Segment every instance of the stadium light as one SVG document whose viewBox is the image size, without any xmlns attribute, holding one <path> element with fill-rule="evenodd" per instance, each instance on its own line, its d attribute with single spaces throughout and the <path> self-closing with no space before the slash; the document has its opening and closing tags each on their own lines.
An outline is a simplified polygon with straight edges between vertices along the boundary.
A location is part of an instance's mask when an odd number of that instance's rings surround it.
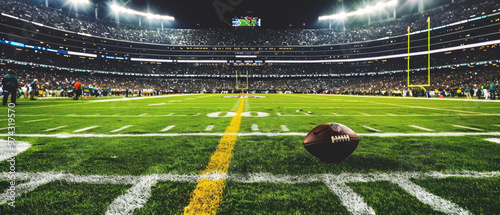
<svg viewBox="0 0 500 215">
<path fill-rule="evenodd" d="M 369 6 L 352 12 L 347 12 L 349 13 L 342 12 L 338 14 L 323 16 L 321 16 L 317 19 L 321 21 L 324 20 L 342 20 L 348 18 L 346 17 L 354 16 L 358 16 L 366 14 L 373 13 L 386 8 L 396 6 L 397 4 L 397 0 L 393 0 L 385 2 L 380 2 L 373 6 Z"/>
<path fill-rule="evenodd" d="M 172 16 L 147 13 L 126 8 L 117 4 L 112 4 L 110 7 L 112 11 L 113 11 L 116 13 L 122 13 L 136 15 L 142 16 L 146 17 L 150 19 L 168 20 L 172 21 L 176 19 Z"/>
<path fill-rule="evenodd" d="M 68 0 L 68 3 L 70 3 L 74 5 L 86 4 L 90 4 L 90 1 L 88 0 Z"/>
</svg>

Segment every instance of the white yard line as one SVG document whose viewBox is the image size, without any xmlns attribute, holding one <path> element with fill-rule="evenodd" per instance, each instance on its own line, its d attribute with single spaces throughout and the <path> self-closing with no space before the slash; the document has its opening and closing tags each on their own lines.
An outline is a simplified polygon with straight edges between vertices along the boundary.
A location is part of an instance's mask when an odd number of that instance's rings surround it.
<svg viewBox="0 0 500 215">
<path fill-rule="evenodd" d="M 127 126 L 126 126 L 113 130 L 109 132 L 113 133 L 118 132 L 133 126 L 134 125 L 129 125 Z"/>
<path fill-rule="evenodd" d="M 108 210 L 104 213 L 107 215 L 113 215 L 132 214 L 134 210 L 141 208 L 146 204 L 148 200 L 151 195 L 151 187 L 158 181 L 158 177 L 155 175 L 151 175 L 149 176 L 141 176 L 140 181 L 133 186 L 122 195 L 118 197 L 109 205 Z"/>
<path fill-rule="evenodd" d="M 486 138 L 488 139 L 484 139 L 484 140 L 496 143 L 500 144 L 500 138 Z"/>
<path fill-rule="evenodd" d="M 143 207 L 151 196 L 151 187 L 158 181 L 178 181 L 195 182 L 203 178 L 216 179 L 225 179 L 241 183 L 254 183 L 258 182 L 269 183 L 285 183 L 289 184 L 308 183 L 316 181 L 323 181 L 339 198 L 348 211 L 354 214 L 374 214 L 373 209 L 364 202 L 363 198 L 346 185 L 346 183 L 355 182 L 390 181 L 399 185 L 409 193 L 424 203 L 439 211 L 450 214 L 468 214 L 468 211 L 449 201 L 443 199 L 430 193 L 423 188 L 409 181 L 409 179 L 443 178 L 452 177 L 467 177 L 480 178 L 497 176 L 500 172 L 484 172 L 463 171 L 459 172 L 446 173 L 436 172 L 409 172 L 368 174 L 352 173 L 330 174 L 302 175 L 272 175 L 268 173 L 253 173 L 246 175 L 228 175 L 224 174 L 190 175 L 168 174 L 157 174 L 141 176 L 95 175 L 75 175 L 66 173 L 54 172 L 25 173 L 21 172 L 10 173 L 8 172 L 0 172 L 0 180 L 8 180 L 13 176 L 18 180 L 28 180 L 28 182 L 16 186 L 16 191 L 18 191 L 18 196 L 32 191 L 44 184 L 55 181 L 63 181 L 71 183 L 104 184 L 113 184 L 134 185 L 122 195 L 116 198 L 109 206 L 106 214 L 132 214 L 134 210 Z M 4 204 L 8 201 L 7 196 L 7 192 L 0 194 L 0 204 Z"/>
<path fill-rule="evenodd" d="M 365 116 L 370 116 L 370 114 L 364 113 L 360 113 Z"/>
<path fill-rule="evenodd" d="M 365 126 L 363 126 L 363 127 L 372 131 L 379 132 L 381 131 L 379 130 L 371 127 Z"/>
<path fill-rule="evenodd" d="M 145 116 L 149 114 L 147 113 L 143 113 L 143 114 L 138 115 L 140 116 Z"/>
<path fill-rule="evenodd" d="M 399 179 L 395 178 L 390 181 L 397 184 L 401 187 L 408 193 L 415 197 L 422 202 L 428 205 L 435 210 L 448 214 L 471 214 L 470 212 L 463 208 L 451 202 L 433 194 L 421 187 L 407 179 Z"/>
<path fill-rule="evenodd" d="M 160 131 L 163 132 L 164 132 L 169 130 L 175 127 L 175 125 L 171 125 L 169 126 L 168 126 L 165 128 Z"/>
<path fill-rule="evenodd" d="M 371 215 L 375 215 L 375 211 L 369 205 L 364 202 L 363 198 L 356 193 L 348 186 L 344 183 L 339 183 L 335 181 L 331 180 L 325 180 L 325 185 L 329 188 L 338 196 L 342 203 L 349 212 L 354 215 L 365 215 L 369 214 Z"/>
<path fill-rule="evenodd" d="M 251 126 L 252 131 L 258 131 L 259 129 L 257 124 L 252 124 L 252 128 Z"/>
<path fill-rule="evenodd" d="M 158 106 L 167 104 L 165 103 L 158 103 L 156 104 L 150 104 L 146 106 Z"/>
<path fill-rule="evenodd" d="M 46 132 L 52 131 L 67 127 L 68 126 L 60 126 L 58 127 L 52 128 L 44 130 Z"/>
<path fill-rule="evenodd" d="M 282 114 L 280 113 L 275 113 L 279 116 L 282 116 Z"/>
<path fill-rule="evenodd" d="M 14 157 L 19 154 L 31 147 L 31 145 L 29 143 L 20 141 L 15 141 L 1 140 L 0 138 L 0 161 L 6 160 L 10 158 Z M 8 143 L 14 143 L 15 149 L 15 151 L 12 151 L 11 145 Z"/>
<path fill-rule="evenodd" d="M 88 127 L 81 129 L 76 130 L 73 132 L 80 132 L 90 130 L 98 127 L 100 126 L 90 126 L 92 127 Z"/>
<path fill-rule="evenodd" d="M 409 125 L 409 127 L 411 127 L 426 131 L 434 131 L 434 130 L 422 127 L 414 125 Z"/>
<path fill-rule="evenodd" d="M 0 130 L 6 130 L 10 128 L 17 127 L 19 126 L 10 126 L 12 127 L 8 127 L 0 128 Z"/>
<path fill-rule="evenodd" d="M 281 124 L 281 129 L 286 132 L 291 131 L 286 127 L 288 126 L 282 125 Z"/>
<path fill-rule="evenodd" d="M 34 120 L 26 121 L 23 123 L 37 122 L 41 121 L 45 121 L 53 119 L 54 118 L 49 118 L 45 119 L 40 119 Z"/>
<path fill-rule="evenodd" d="M 484 131 L 482 129 L 470 127 L 458 125 L 451 125 L 454 127 L 467 129 L 471 130 L 480 131 Z"/>
<path fill-rule="evenodd" d="M 387 113 L 387 115 L 392 116 L 396 116 L 396 115 L 391 113 Z"/>
<path fill-rule="evenodd" d="M 164 95 L 160 96 L 144 97 L 135 97 L 125 98 L 127 97 L 116 99 L 111 99 L 95 100 L 89 102 L 105 102 L 122 101 L 126 101 L 142 99 L 153 99 L 158 98 L 171 97 L 182 96 L 199 95 L 197 94 L 181 94 L 177 95 Z"/>
<path fill-rule="evenodd" d="M 95 138 L 118 137 L 166 137 L 189 136 L 223 136 L 225 133 L 150 133 L 146 134 L 16 134 L 13 136 L 22 137 L 32 137 L 65 138 Z M 377 137 L 450 137 L 473 136 L 500 136 L 500 132 L 449 132 L 445 133 L 359 133 L 358 136 Z M 265 136 L 269 137 L 282 136 L 306 136 L 307 133 L 296 132 L 280 133 L 273 133 L 255 132 L 250 133 L 244 133 L 230 134 L 228 135 L 249 136 Z M 8 136 L 8 134 L 0 134 L 0 137 L 4 137 Z"/>
<path fill-rule="evenodd" d="M 205 131 L 211 131 L 214 127 L 214 125 L 208 125 L 205 129 Z"/>
</svg>

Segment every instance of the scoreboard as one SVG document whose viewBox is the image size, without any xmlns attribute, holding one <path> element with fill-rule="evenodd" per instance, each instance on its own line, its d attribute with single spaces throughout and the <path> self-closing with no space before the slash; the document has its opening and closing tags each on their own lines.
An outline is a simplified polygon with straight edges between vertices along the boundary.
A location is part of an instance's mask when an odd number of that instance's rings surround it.
<svg viewBox="0 0 500 215">
<path fill-rule="evenodd" d="M 261 26 L 261 19 L 260 19 L 257 17 L 250 17 L 246 16 L 248 17 L 243 17 L 237 18 L 239 17 L 234 17 L 232 20 L 232 26 L 237 27 L 246 27 Z"/>
</svg>

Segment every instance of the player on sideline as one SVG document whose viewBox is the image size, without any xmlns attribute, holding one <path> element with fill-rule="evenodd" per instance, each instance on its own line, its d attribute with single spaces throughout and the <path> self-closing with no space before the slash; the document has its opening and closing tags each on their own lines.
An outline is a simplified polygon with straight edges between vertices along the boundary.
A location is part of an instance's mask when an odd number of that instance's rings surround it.
<svg viewBox="0 0 500 215">
<path fill-rule="evenodd" d="M 17 92 L 18 85 L 19 83 L 17 78 L 14 74 L 14 72 L 10 69 L 8 69 L 7 73 L 3 78 L 2 82 L 3 88 L 3 105 L 7 105 L 7 103 L 9 95 L 11 96 L 11 103 L 12 103 L 16 104 Z"/>
</svg>

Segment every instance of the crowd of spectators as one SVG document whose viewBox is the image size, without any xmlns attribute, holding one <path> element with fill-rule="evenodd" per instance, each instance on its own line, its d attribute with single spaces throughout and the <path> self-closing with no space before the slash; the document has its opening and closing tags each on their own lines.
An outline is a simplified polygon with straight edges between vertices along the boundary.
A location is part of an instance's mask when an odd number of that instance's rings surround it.
<svg viewBox="0 0 500 215">
<path fill-rule="evenodd" d="M 72 91 L 72 82 L 76 80 L 93 89 L 107 90 L 116 94 L 123 94 L 124 90 L 137 91 L 143 91 L 149 89 L 164 93 L 201 93 L 240 92 L 239 88 L 247 88 L 246 82 L 240 80 L 237 87 L 234 79 L 213 79 L 141 78 L 124 76 L 90 75 L 85 73 L 57 72 L 38 71 L 34 69 L 14 69 L 14 73 L 19 79 L 19 86 L 25 86 L 34 80 L 38 79 L 38 89 L 42 90 L 44 96 L 58 95 L 56 91 Z M 370 95 L 380 95 L 397 94 L 394 92 L 411 91 L 416 88 L 407 88 L 407 77 L 405 73 L 345 78 L 293 78 L 281 79 L 277 78 L 267 79 L 250 79 L 247 92 L 284 92 L 288 91 L 296 93 L 324 93 Z M 499 69 L 467 68 L 465 69 L 444 69 L 433 71 L 431 78 L 431 86 L 426 88 L 432 92 L 436 90 L 443 94 L 451 96 L 469 89 L 476 91 L 483 88 L 488 84 L 496 84 L 500 78 Z M 411 84 L 425 84 L 427 80 L 427 71 L 413 73 L 411 77 Z M 6 70 L 2 69 L 0 74 L 5 74 Z"/>
<path fill-rule="evenodd" d="M 165 29 L 115 23 L 108 20 L 98 20 L 81 14 L 77 17 L 73 14 L 67 14 L 58 9 L 27 3 L 22 0 L 6 0 L 0 2 L 0 11 L 18 17 L 60 29 L 102 37 L 122 40 L 155 43 L 179 45 L 309 45 L 322 45 L 372 40 L 385 37 L 405 34 L 406 26 L 412 26 L 412 29 L 422 30 L 427 28 L 425 20 L 427 16 L 433 17 L 432 27 L 435 27 L 467 19 L 473 16 L 478 16 L 491 13 L 496 10 L 500 9 L 500 2 L 495 0 L 476 1 L 472 0 L 466 0 L 448 4 L 442 7 L 428 11 L 424 14 L 410 14 L 394 20 L 370 24 L 348 26 L 346 30 L 340 29 L 267 29 L 259 28 L 251 30 L 217 29 Z"/>
</svg>

